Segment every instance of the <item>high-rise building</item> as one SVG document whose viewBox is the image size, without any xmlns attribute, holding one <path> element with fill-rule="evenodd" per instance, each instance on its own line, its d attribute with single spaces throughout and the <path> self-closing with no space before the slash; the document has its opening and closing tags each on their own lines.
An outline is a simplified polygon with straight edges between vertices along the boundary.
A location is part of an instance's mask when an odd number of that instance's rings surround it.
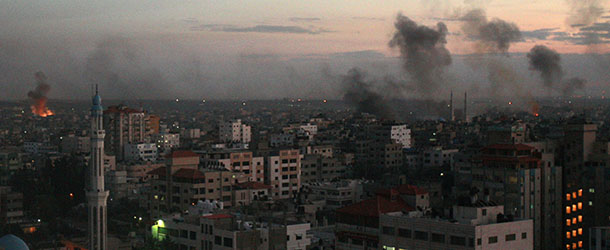
<svg viewBox="0 0 610 250">
<path fill-rule="evenodd" d="M 124 149 L 125 144 L 132 144 L 146 142 L 150 141 L 150 136 L 153 134 L 158 133 L 158 124 L 155 116 L 151 122 L 151 117 L 141 110 L 132 109 L 122 105 L 117 106 L 111 106 L 103 112 L 104 114 L 104 126 L 108 131 L 107 135 L 105 138 L 106 146 L 108 146 L 108 152 L 112 152 L 116 156 L 119 161 L 124 159 Z"/>
<path fill-rule="evenodd" d="M 109 192 L 104 189 L 104 144 L 105 132 L 103 128 L 103 108 L 101 104 L 101 99 L 96 90 L 96 94 L 93 98 L 91 112 L 91 153 L 88 172 L 88 183 L 86 193 L 88 204 L 88 227 L 89 249 L 94 250 L 105 250 L 107 243 L 106 239 L 107 231 L 107 222 L 106 203 Z"/>
</svg>

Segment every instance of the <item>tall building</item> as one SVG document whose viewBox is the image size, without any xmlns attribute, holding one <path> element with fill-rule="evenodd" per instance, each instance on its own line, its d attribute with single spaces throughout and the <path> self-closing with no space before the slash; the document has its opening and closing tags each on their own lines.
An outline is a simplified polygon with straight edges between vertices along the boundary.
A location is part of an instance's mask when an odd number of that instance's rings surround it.
<svg viewBox="0 0 610 250">
<path fill-rule="evenodd" d="M 108 152 L 112 152 L 116 156 L 119 161 L 124 159 L 124 149 L 125 144 L 130 144 L 146 142 L 150 141 L 150 136 L 155 133 L 158 133 L 158 127 L 157 118 L 153 116 L 153 120 L 151 123 L 151 116 L 145 114 L 145 111 L 133 109 L 122 105 L 111 106 L 103 112 L 104 114 L 104 127 L 109 131 L 105 138 L 106 146 L 108 146 Z"/>
<path fill-rule="evenodd" d="M 220 123 L 219 128 L 219 137 L 220 141 L 225 142 L 243 143 L 246 144 L 251 141 L 251 127 L 247 125 L 242 123 L 243 122 L 239 119 L 231 121 Z"/>
<path fill-rule="evenodd" d="M 91 155 L 89 165 L 88 174 L 89 178 L 86 193 L 88 204 L 88 231 L 89 249 L 94 250 L 106 250 L 106 245 L 107 225 L 106 203 L 109 192 L 104 189 L 104 144 L 105 132 L 103 128 L 103 108 L 101 104 L 101 99 L 96 90 L 96 94 L 93 98 L 91 112 Z"/>
</svg>

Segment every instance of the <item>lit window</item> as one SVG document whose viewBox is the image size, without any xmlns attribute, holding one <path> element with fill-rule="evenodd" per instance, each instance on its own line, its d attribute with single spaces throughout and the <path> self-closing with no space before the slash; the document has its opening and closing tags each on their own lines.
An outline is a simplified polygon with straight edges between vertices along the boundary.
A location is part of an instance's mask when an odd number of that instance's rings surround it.
<svg viewBox="0 0 610 250">
<path fill-rule="evenodd" d="M 568 202 L 571 198 L 571 195 L 569 194 L 570 193 L 566 194 L 566 199 Z"/>
<path fill-rule="evenodd" d="M 578 242 L 578 247 L 582 247 L 581 248 L 583 247 L 583 242 L 581 241 Z"/>
<path fill-rule="evenodd" d="M 570 219 L 566 219 L 566 226 L 570 226 L 571 224 L 571 220 Z"/>
<path fill-rule="evenodd" d="M 577 209 L 577 208 L 576 204 L 573 204 L 572 207 L 572 211 L 576 211 Z"/>
<path fill-rule="evenodd" d="M 582 228 L 578 228 L 578 235 L 582 235 L 583 231 Z"/>
<path fill-rule="evenodd" d="M 584 190 L 580 189 L 578 191 L 578 196 L 581 197 L 583 193 L 583 191 Z"/>
<path fill-rule="evenodd" d="M 590 188 L 589 191 L 591 193 L 595 193 L 595 189 L 594 188 Z"/>
<path fill-rule="evenodd" d="M 566 244 L 566 249 L 568 250 L 572 249 L 571 248 L 570 244 Z"/>
<path fill-rule="evenodd" d="M 572 224 L 576 224 L 577 222 L 577 218 L 575 217 L 573 218 L 572 219 Z"/>
<path fill-rule="evenodd" d="M 578 202 L 578 209 L 581 210 L 582 208 L 582 202 Z"/>
<path fill-rule="evenodd" d="M 571 212 L 571 208 L 572 207 L 568 206 L 566 208 L 566 214 L 570 214 Z"/>
<path fill-rule="evenodd" d="M 575 192 L 573 192 L 572 195 L 572 197 L 576 198 L 577 197 L 577 193 Z"/>
<path fill-rule="evenodd" d="M 593 202 L 591 201 L 589 201 L 589 206 L 593 206 Z"/>
<path fill-rule="evenodd" d="M 571 233 L 570 232 L 566 232 L 566 238 L 569 239 L 571 238 Z"/>
<path fill-rule="evenodd" d="M 575 243 L 573 243 L 572 246 L 573 249 L 576 249 L 577 248 L 577 244 Z"/>
<path fill-rule="evenodd" d="M 577 233 L 577 231 L 576 230 L 572 230 L 572 237 L 576 237 Z"/>
<path fill-rule="evenodd" d="M 582 222 L 582 215 L 579 215 L 578 218 L 578 222 Z"/>
</svg>

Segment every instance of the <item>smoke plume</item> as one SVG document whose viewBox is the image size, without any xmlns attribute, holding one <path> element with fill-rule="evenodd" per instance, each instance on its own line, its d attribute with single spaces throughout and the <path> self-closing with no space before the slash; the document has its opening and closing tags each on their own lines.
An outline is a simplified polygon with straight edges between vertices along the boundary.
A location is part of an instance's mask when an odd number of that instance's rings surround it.
<svg viewBox="0 0 610 250">
<path fill-rule="evenodd" d="M 565 81 L 562 90 L 563 95 L 566 96 L 570 96 L 575 92 L 573 91 L 581 89 L 585 88 L 586 80 L 577 77 L 573 77 Z"/>
<path fill-rule="evenodd" d="M 570 15 L 566 18 L 566 23 L 572 27 L 579 27 L 588 26 L 596 22 L 598 18 L 602 16 L 604 12 L 603 4 L 604 0 L 567 0 L 570 7 Z"/>
<path fill-rule="evenodd" d="M 497 18 L 488 21 L 485 11 L 481 9 L 475 9 L 470 11 L 460 18 L 463 22 L 461 28 L 465 35 L 470 39 L 476 41 L 476 50 L 480 53 L 507 53 L 511 43 L 518 42 L 523 38 L 517 25 Z"/>
<path fill-rule="evenodd" d="M 389 43 L 390 48 L 398 47 L 400 51 L 403 62 L 403 67 L 409 74 L 416 84 L 415 89 L 420 93 L 428 96 L 434 93 L 444 81 L 443 76 L 444 71 L 452 62 L 450 53 L 445 47 L 446 42 L 447 28 L 445 24 L 441 22 L 438 23 L 436 29 L 419 25 L 404 15 L 398 14 L 395 24 L 396 31 Z"/>
<path fill-rule="evenodd" d="M 42 117 L 46 117 L 54 114 L 46 105 L 48 99 L 46 95 L 47 95 L 50 90 L 50 86 L 47 82 L 47 76 L 42 72 L 36 72 L 34 75 L 36 79 L 37 85 L 35 89 L 31 91 L 27 94 L 30 99 L 32 103 L 31 108 L 32 113 Z"/>
<path fill-rule="evenodd" d="M 372 89 L 372 82 L 367 82 L 365 79 L 367 74 L 358 68 L 353 68 L 348 71 L 347 75 L 343 76 L 342 82 L 345 92 L 343 97 L 344 101 L 355 107 L 358 112 L 372 114 L 383 119 L 393 119 L 394 116 L 388 105 L 383 97 Z"/>
<path fill-rule="evenodd" d="M 530 69 L 539 72 L 543 80 L 544 85 L 547 87 L 552 87 L 554 83 L 559 83 L 563 76 L 563 72 L 562 68 L 560 64 L 561 58 L 558 52 L 547 47 L 543 45 L 535 45 L 530 51 L 527 55 L 529 61 Z"/>
</svg>

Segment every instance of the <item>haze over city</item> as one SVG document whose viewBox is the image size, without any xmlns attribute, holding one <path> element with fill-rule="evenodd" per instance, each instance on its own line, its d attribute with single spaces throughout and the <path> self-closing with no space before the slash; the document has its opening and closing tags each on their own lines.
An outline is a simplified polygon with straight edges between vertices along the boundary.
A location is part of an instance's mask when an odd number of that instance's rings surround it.
<svg viewBox="0 0 610 250">
<path fill-rule="evenodd" d="M 49 1 L 0 1 L 0 185 L 0 250 L 403 250 L 607 250 L 610 242 L 610 65 L 610 0 L 384 0 L 278 1 L 274 0 L 226 1 L 59 0 Z"/>
<path fill-rule="evenodd" d="M 566 77 L 582 77 L 588 82 L 583 89 L 595 95 L 606 89 L 608 81 L 610 15 L 607 1 L 575 1 L 557 0 L 535 1 L 445 1 L 312 1 L 289 3 L 278 1 L 219 2 L 201 1 L 174 2 L 122 1 L 103 1 L 92 3 L 64 0 L 45 3 L 27 0 L 0 3 L 1 40 L 0 55 L 0 98 L 14 100 L 24 99 L 27 92 L 35 86 L 34 72 L 44 71 L 52 88 L 48 96 L 52 99 L 81 99 L 91 93 L 91 84 L 100 84 L 107 99 L 267 99 L 290 98 L 341 99 L 344 87 L 338 79 L 355 66 L 368 73 L 375 88 L 383 88 L 383 77 L 392 77 L 402 85 L 413 85 L 414 81 L 408 71 L 401 67 L 400 48 L 388 46 L 396 29 L 394 25 L 399 12 L 420 25 L 434 26 L 441 21 L 447 26 L 446 47 L 453 61 L 443 69 L 443 83 L 435 91 L 435 99 L 445 98 L 452 89 L 458 92 L 471 90 L 474 98 L 491 94 L 505 96 L 530 94 L 534 96 L 545 96 L 549 94 L 539 82 L 539 75 L 529 70 L 526 54 L 535 44 L 545 45 L 561 54 L 561 66 Z M 464 17 L 475 9 L 490 21 L 501 20 L 515 25 L 520 34 L 508 43 L 502 51 L 482 49 Z M 508 81 L 514 83 L 495 85 L 486 66 L 474 62 L 482 57 L 490 57 L 509 79 L 495 78 L 495 81 Z M 392 98 L 425 98 L 415 89 L 406 89 Z M 500 52 L 506 56 L 491 55 Z"/>
</svg>

